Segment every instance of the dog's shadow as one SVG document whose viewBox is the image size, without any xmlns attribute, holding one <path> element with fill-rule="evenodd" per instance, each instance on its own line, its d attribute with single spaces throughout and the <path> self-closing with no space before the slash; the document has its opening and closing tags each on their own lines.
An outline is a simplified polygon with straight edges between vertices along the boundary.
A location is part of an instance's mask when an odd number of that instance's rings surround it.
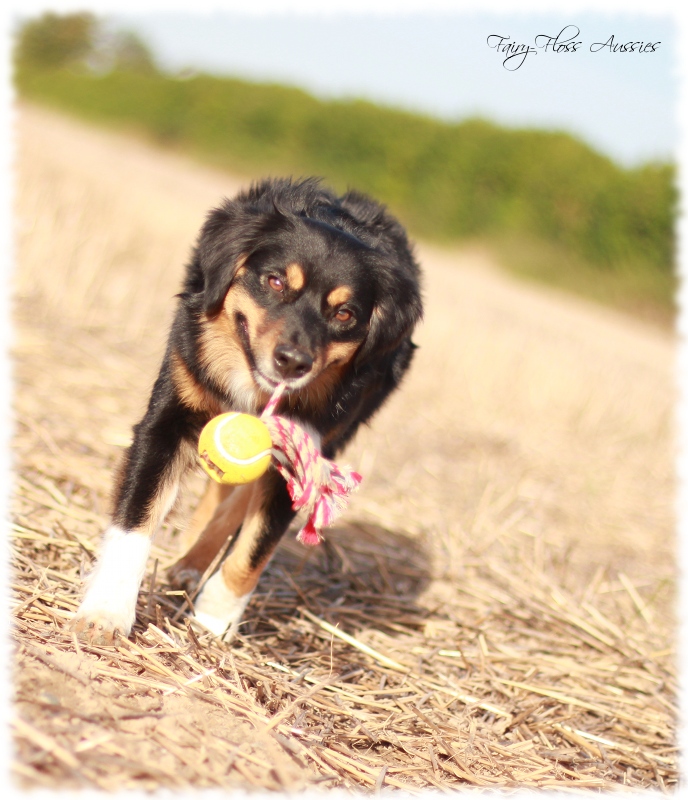
<svg viewBox="0 0 688 800">
<path fill-rule="evenodd" d="M 326 530 L 324 542 L 314 547 L 305 546 L 296 541 L 293 530 L 288 532 L 260 580 L 252 606 L 257 614 L 248 613 L 244 633 L 260 636 L 261 631 L 292 619 L 304 608 L 325 619 L 338 623 L 346 631 L 349 622 L 365 620 L 367 624 L 382 630 L 398 628 L 395 621 L 403 617 L 406 625 L 423 625 L 424 611 L 416 606 L 416 600 L 431 579 L 431 564 L 422 540 L 390 531 L 373 524 L 354 521 Z"/>
</svg>

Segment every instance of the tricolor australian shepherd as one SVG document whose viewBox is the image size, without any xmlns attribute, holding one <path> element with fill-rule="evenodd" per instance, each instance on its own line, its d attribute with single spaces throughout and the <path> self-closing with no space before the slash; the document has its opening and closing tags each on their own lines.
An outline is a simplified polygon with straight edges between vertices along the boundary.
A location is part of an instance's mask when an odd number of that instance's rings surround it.
<svg viewBox="0 0 688 800">
<path fill-rule="evenodd" d="M 264 180 L 209 213 L 189 263 L 161 369 L 143 419 L 134 427 L 133 442 L 125 456 L 115 488 L 113 518 L 72 627 L 81 638 L 96 644 L 111 644 L 117 635 L 128 635 L 134 622 L 137 598 L 152 538 L 175 502 L 183 473 L 197 462 L 197 444 L 201 428 L 214 416 L 230 409 L 259 415 L 279 381 L 288 383 L 277 413 L 294 418 L 314 436 L 326 458 L 334 458 L 399 384 L 414 354 L 411 334 L 422 313 L 418 267 L 403 228 L 380 204 L 353 190 L 338 198 L 315 180 Z M 272 467 L 257 482 L 234 488 L 211 483 L 191 526 L 199 538 L 170 570 L 170 581 L 190 592 L 228 539 L 234 537 L 231 550 L 195 600 L 196 619 L 218 636 L 235 629 L 262 571 L 294 515 L 284 480 Z"/>
</svg>

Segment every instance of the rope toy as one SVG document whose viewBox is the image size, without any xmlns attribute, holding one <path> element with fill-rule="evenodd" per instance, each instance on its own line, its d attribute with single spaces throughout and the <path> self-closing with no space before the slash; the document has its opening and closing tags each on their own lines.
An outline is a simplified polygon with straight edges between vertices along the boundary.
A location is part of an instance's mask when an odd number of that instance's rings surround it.
<svg viewBox="0 0 688 800">
<path fill-rule="evenodd" d="M 297 540 L 306 545 L 318 545 L 322 539 L 321 529 L 332 525 L 348 504 L 350 494 L 359 486 L 362 476 L 348 467 L 342 467 L 322 456 L 309 433 L 292 420 L 273 414 L 287 386 L 281 382 L 275 389 L 260 418 L 247 414 L 231 412 L 214 417 L 202 430 L 198 447 L 202 467 L 216 482 L 228 484 L 243 484 L 258 479 L 272 462 L 285 480 L 295 511 L 304 510 L 307 516 L 306 523 L 297 535 Z"/>
</svg>

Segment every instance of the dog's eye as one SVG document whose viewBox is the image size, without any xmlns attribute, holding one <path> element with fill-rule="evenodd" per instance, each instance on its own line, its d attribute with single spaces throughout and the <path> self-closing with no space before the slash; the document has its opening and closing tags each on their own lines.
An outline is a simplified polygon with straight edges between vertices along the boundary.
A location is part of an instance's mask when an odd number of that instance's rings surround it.
<svg viewBox="0 0 688 800">
<path fill-rule="evenodd" d="M 346 322 L 350 321 L 353 317 L 353 313 L 348 309 L 344 308 L 340 308 L 335 315 L 335 319 L 340 322 Z"/>
<path fill-rule="evenodd" d="M 278 276 L 274 275 L 270 275 L 267 280 L 270 287 L 275 291 L 280 293 L 284 291 L 285 285 L 283 280 Z"/>
</svg>

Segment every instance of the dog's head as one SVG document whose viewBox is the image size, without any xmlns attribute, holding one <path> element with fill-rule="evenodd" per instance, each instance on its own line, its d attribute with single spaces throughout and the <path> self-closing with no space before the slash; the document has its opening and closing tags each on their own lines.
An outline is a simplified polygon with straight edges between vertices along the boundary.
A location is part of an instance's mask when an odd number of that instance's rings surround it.
<svg viewBox="0 0 688 800">
<path fill-rule="evenodd" d="M 351 365 L 359 369 L 393 349 L 411 330 L 421 314 L 416 266 L 406 246 L 404 261 L 390 236 L 340 210 L 329 208 L 316 216 L 298 208 L 242 202 L 240 197 L 211 212 L 202 230 L 194 257 L 202 275 L 202 313 L 211 325 L 220 326 L 244 358 L 234 360 L 234 368 L 243 370 L 242 385 L 270 392 L 283 380 L 291 391 L 310 386 L 326 387 L 335 384 L 339 375 Z"/>
</svg>

